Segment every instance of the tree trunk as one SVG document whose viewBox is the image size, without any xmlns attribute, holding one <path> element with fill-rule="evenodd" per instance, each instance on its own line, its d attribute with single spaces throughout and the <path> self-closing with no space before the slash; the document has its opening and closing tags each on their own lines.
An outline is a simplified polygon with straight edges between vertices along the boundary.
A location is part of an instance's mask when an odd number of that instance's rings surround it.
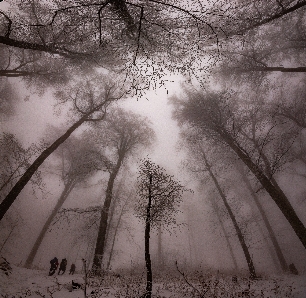
<svg viewBox="0 0 306 298">
<path fill-rule="evenodd" d="M 270 237 L 265 235 L 265 234 L 260 224 L 256 221 L 256 225 L 262 237 L 269 252 L 269 254 L 276 270 L 278 272 L 283 272 L 278 259 L 275 253 L 275 251 L 274 247 L 271 246 L 268 240 Z"/>
<path fill-rule="evenodd" d="M 84 58 L 88 57 L 88 55 L 80 53 L 68 51 L 63 48 L 61 48 L 49 47 L 49 46 L 31 42 L 21 41 L 4 36 L 0 36 L 0 44 L 8 45 L 9 46 L 22 49 L 31 50 L 49 53 L 52 54 L 57 54 L 64 57 L 69 58 Z"/>
<path fill-rule="evenodd" d="M 160 222 L 158 225 L 158 248 L 157 252 L 158 258 L 158 265 L 160 270 L 163 270 L 164 264 L 162 248 L 162 227 Z"/>
<path fill-rule="evenodd" d="M 109 257 L 107 264 L 106 270 L 109 270 L 111 261 L 113 254 L 114 246 L 116 239 L 117 234 L 123 213 L 123 212 L 125 205 L 124 203 L 124 206 L 122 208 L 118 219 L 117 222 L 115 229 L 114 235 L 113 237 L 112 244 Z"/>
<path fill-rule="evenodd" d="M 6 197 L 0 205 L 0 221 L 13 203 L 19 194 L 32 177 L 39 167 L 58 147 L 82 124 L 87 120 L 91 114 L 92 114 L 104 105 L 104 103 L 87 113 L 82 117 L 75 123 L 60 137 L 51 145 L 40 154 L 22 176 L 14 186 Z"/>
<path fill-rule="evenodd" d="M 303 245 L 306 250 L 306 229 L 304 225 L 299 218 L 296 213 L 286 196 L 280 188 L 275 186 L 271 181 L 264 173 L 251 159 L 243 150 L 234 140 L 229 134 L 220 134 L 224 140 L 232 149 L 251 171 L 255 176 L 277 205 L 290 224 L 293 229 Z"/>
<path fill-rule="evenodd" d="M 246 178 L 245 173 L 241 173 L 242 178 L 252 196 L 257 207 L 262 217 L 266 227 L 269 234 L 269 236 L 272 242 L 277 256 L 283 272 L 287 272 L 288 270 L 288 265 L 280 247 L 273 229 L 263 208 L 258 198 L 251 185 L 249 180 Z"/>
<path fill-rule="evenodd" d="M 145 298 L 151 298 L 152 290 L 152 270 L 151 266 L 150 249 L 150 232 L 151 214 L 152 194 L 151 195 L 152 181 L 152 175 L 150 175 L 149 180 L 149 187 L 148 192 L 149 190 L 148 203 L 146 212 L 145 233 L 145 258 L 147 274 L 147 280 Z"/>
<path fill-rule="evenodd" d="M 105 239 L 109 239 L 110 230 L 110 226 L 112 222 L 114 214 L 114 213 L 116 206 L 118 197 L 119 199 L 119 195 L 123 182 L 123 178 L 121 178 L 118 186 L 116 189 L 116 191 L 113 196 L 111 205 L 110 206 L 108 223 L 106 233 Z M 115 240 L 115 236 L 114 237 L 112 241 L 112 245 L 109 257 L 107 262 L 106 271 L 110 270 L 109 269 L 110 264 L 110 260 L 112 256 L 112 252 Z M 115 234 L 116 236 L 117 230 L 117 226 L 116 224 L 115 230 Z M 120 217 L 121 219 L 121 214 Z"/>
<path fill-rule="evenodd" d="M 0 252 L 0 256 L 2 251 L 2 250 L 12 234 L 14 230 L 18 224 L 17 222 L 14 226 L 13 224 L 13 227 L 4 241 L 1 247 Z"/>
<path fill-rule="evenodd" d="M 48 230 L 50 225 L 58 212 L 61 208 L 63 204 L 66 200 L 73 188 L 74 188 L 75 184 L 72 180 L 71 182 L 68 182 L 63 191 L 58 201 L 55 206 L 44 225 L 38 237 L 35 242 L 27 259 L 25 263 L 25 267 L 27 268 L 31 268 L 35 257 L 38 250 Z"/>
<path fill-rule="evenodd" d="M 227 233 L 220 215 L 218 207 L 214 199 L 212 198 L 210 198 L 211 203 L 212 201 L 213 209 L 214 209 L 219 222 L 223 233 L 225 237 L 227 244 L 227 246 L 229 250 L 234 267 L 235 271 L 238 272 L 238 266 L 236 258 L 234 254 L 232 246 L 229 240 L 229 238 L 228 233 Z"/>
<path fill-rule="evenodd" d="M 110 175 L 106 191 L 106 196 L 103 207 L 101 211 L 101 216 L 98 234 L 95 250 L 93 265 L 93 269 L 97 275 L 101 273 L 103 257 L 105 248 L 106 235 L 108 224 L 109 210 L 112 200 L 114 183 L 121 166 L 124 156 L 119 156 L 117 163 Z"/>
<path fill-rule="evenodd" d="M 252 67 L 254 68 L 244 69 L 240 69 L 238 68 L 240 72 L 250 72 L 254 71 L 263 72 L 284 72 L 295 73 L 300 72 L 305 73 L 306 71 L 306 67 Z"/>
<path fill-rule="evenodd" d="M 243 235 L 241 231 L 234 215 L 227 201 L 227 199 L 220 186 L 216 178 L 211 169 L 211 167 L 208 162 L 205 153 L 203 149 L 200 150 L 202 150 L 202 154 L 207 170 L 209 173 L 221 197 L 226 208 L 231 219 L 238 237 L 240 243 L 242 248 L 247 262 L 250 275 L 251 278 L 256 278 L 256 274 L 254 265 Z"/>
</svg>

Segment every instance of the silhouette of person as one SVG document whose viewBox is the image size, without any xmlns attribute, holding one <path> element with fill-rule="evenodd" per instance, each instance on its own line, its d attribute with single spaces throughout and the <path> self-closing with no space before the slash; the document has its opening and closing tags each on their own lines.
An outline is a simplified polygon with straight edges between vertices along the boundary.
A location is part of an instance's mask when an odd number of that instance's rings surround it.
<svg viewBox="0 0 306 298">
<path fill-rule="evenodd" d="M 62 259 L 62 260 L 60 264 L 60 267 L 58 273 L 59 276 L 60 274 L 61 270 L 62 272 L 61 276 L 62 275 L 64 274 L 66 270 L 67 262 L 66 258 Z"/>
<path fill-rule="evenodd" d="M 70 271 L 69 272 L 69 276 L 70 274 L 73 275 L 74 273 L 76 268 L 75 264 L 71 264 Z"/>
<path fill-rule="evenodd" d="M 51 266 L 49 272 L 49 276 L 52 276 L 55 272 L 57 270 L 58 264 L 59 266 L 58 260 L 55 256 L 50 262 Z"/>
</svg>

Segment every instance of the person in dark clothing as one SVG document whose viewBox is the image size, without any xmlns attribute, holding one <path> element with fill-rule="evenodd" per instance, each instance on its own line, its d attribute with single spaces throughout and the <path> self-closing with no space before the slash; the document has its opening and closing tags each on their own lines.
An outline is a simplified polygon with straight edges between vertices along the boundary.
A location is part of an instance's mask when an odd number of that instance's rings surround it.
<svg viewBox="0 0 306 298">
<path fill-rule="evenodd" d="M 73 275 L 74 273 L 76 268 L 75 264 L 71 264 L 71 269 L 70 267 L 69 276 L 70 274 Z"/>
<path fill-rule="evenodd" d="M 59 266 L 58 260 L 55 256 L 50 262 L 51 266 L 49 272 L 49 276 L 52 276 L 55 272 L 57 270 L 58 264 Z"/>
<path fill-rule="evenodd" d="M 66 270 L 67 262 L 66 258 L 62 259 L 62 260 L 60 264 L 60 267 L 58 273 L 59 276 L 60 274 L 61 270 L 62 272 L 61 276 L 62 275 L 64 274 Z"/>
</svg>

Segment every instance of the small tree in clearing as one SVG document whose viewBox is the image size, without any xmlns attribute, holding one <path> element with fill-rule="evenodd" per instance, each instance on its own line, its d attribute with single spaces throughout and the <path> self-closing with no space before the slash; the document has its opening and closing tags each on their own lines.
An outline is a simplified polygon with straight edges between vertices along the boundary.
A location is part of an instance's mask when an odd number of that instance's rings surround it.
<svg viewBox="0 0 306 298">
<path fill-rule="evenodd" d="M 152 273 L 150 253 L 150 228 L 157 228 L 160 224 L 168 226 L 176 224 L 175 215 L 179 212 L 178 207 L 182 199 L 182 194 L 186 189 L 178 182 L 174 180 L 172 176 L 166 174 L 164 169 L 154 163 L 149 159 L 144 159 L 139 168 L 139 175 L 137 179 L 138 188 L 137 191 L 139 199 L 135 208 L 137 217 L 145 220 L 145 257 L 147 276 L 146 292 L 143 297 L 150 298 L 152 293 Z"/>
</svg>

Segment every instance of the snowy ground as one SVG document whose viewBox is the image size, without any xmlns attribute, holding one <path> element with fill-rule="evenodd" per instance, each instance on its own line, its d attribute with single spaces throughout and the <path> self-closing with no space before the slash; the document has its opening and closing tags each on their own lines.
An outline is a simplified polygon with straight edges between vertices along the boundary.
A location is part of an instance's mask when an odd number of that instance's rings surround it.
<svg viewBox="0 0 306 298">
<path fill-rule="evenodd" d="M 277 298 L 279 297 L 306 298 L 306 276 L 297 276 L 288 275 L 284 276 L 277 276 L 254 281 L 250 281 L 245 278 L 238 278 L 238 282 L 233 282 L 231 276 L 223 277 L 219 276 L 195 277 L 191 278 L 186 276 L 186 282 L 181 276 L 173 277 L 165 276 L 154 283 L 153 292 L 152 297 L 166 298 L 195 297 L 203 297 L 207 298 L 214 297 L 218 298 L 229 297 L 261 297 Z M 59 276 L 57 275 L 49 277 L 45 271 L 33 270 L 13 266 L 12 273 L 7 276 L 0 269 L 0 297 L 9 298 L 37 297 L 54 298 L 84 298 L 84 289 L 71 290 L 71 281 L 84 282 L 83 276 L 79 274 L 71 276 L 67 274 Z M 106 298 L 140 297 L 144 292 L 144 280 L 140 277 L 121 277 L 110 276 L 101 281 L 94 279 L 89 280 L 90 285 L 87 289 L 87 297 L 94 298 Z"/>
</svg>

